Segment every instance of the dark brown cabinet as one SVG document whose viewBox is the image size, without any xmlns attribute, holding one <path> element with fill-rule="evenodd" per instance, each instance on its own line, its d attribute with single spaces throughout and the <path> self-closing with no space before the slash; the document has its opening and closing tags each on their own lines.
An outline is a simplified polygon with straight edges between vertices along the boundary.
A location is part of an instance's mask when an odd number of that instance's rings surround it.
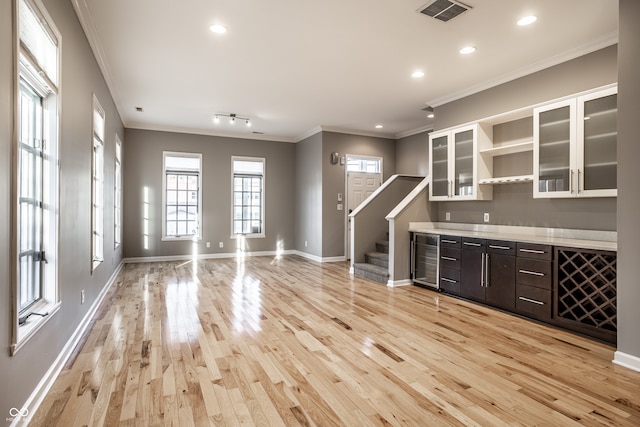
<svg viewBox="0 0 640 427">
<path fill-rule="evenodd" d="M 516 274 L 516 311 L 527 316 L 546 321 L 550 321 L 552 316 L 552 253 L 552 247 L 548 245 L 521 243 L 517 243 Z"/>
<path fill-rule="evenodd" d="M 515 306 L 515 244 L 511 242 L 488 240 L 472 238 L 462 238 L 461 265 L 461 279 L 460 294 L 467 298 L 508 310 L 514 310 Z"/>
<path fill-rule="evenodd" d="M 449 293 L 460 295 L 460 281 L 461 277 L 460 273 L 461 251 L 461 238 L 457 236 L 447 236 L 445 235 L 440 237 L 440 264 L 439 281 L 440 289 Z"/>
</svg>

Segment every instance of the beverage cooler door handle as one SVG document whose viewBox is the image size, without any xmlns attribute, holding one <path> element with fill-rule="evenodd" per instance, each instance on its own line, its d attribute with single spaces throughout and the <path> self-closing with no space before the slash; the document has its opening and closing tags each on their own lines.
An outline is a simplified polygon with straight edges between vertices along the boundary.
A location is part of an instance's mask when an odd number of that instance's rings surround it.
<svg viewBox="0 0 640 427">
<path fill-rule="evenodd" d="M 410 259 L 411 267 L 411 272 L 412 278 L 415 278 L 415 273 L 416 269 L 415 262 L 415 248 L 416 242 L 412 240 L 411 245 Z"/>
</svg>

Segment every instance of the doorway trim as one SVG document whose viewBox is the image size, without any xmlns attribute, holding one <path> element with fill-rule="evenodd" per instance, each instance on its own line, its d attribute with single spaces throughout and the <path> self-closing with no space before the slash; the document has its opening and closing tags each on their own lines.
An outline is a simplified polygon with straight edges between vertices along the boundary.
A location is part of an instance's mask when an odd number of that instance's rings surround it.
<svg viewBox="0 0 640 427">
<path fill-rule="evenodd" d="M 345 154 L 344 175 L 344 191 L 343 195 L 344 211 L 344 248 L 345 260 L 350 260 L 349 233 L 350 233 L 349 220 L 348 197 L 349 193 L 348 182 L 349 162 L 350 159 L 372 160 L 378 161 L 379 167 L 379 172 L 376 173 L 380 176 L 380 180 L 381 186 L 384 181 L 383 165 L 383 157 L 375 156 L 351 154 Z M 368 172 L 363 170 L 356 171 L 355 170 L 351 172 Z M 370 172 L 373 174 L 376 172 Z"/>
</svg>

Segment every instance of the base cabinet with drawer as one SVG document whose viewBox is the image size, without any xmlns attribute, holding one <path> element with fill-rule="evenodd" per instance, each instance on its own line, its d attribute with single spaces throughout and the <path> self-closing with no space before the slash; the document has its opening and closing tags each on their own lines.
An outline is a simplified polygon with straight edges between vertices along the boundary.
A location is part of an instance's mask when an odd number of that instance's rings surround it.
<svg viewBox="0 0 640 427">
<path fill-rule="evenodd" d="M 530 317 L 549 322 L 552 318 L 552 305 L 553 267 L 552 260 L 553 252 L 551 246 L 518 242 L 516 254 L 516 311 Z"/>
<path fill-rule="evenodd" d="M 460 282 L 461 276 L 460 272 L 461 262 L 461 238 L 457 236 L 441 236 L 440 241 L 440 248 L 439 281 L 440 289 L 449 293 L 460 295 Z"/>
<path fill-rule="evenodd" d="M 617 338 L 616 278 L 617 274 L 617 252 L 555 246 L 544 244 L 497 240 L 441 234 L 438 278 L 440 291 L 517 314 L 614 344 Z"/>
</svg>

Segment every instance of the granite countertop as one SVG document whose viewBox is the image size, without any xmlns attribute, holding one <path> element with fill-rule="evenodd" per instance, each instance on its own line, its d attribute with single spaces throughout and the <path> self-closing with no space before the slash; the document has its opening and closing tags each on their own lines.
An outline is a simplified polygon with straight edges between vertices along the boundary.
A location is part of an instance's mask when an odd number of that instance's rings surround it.
<svg viewBox="0 0 640 427">
<path fill-rule="evenodd" d="M 411 222 L 409 226 L 409 232 L 416 232 L 467 237 L 535 243 L 578 248 L 612 251 L 617 251 L 617 231 L 582 230 L 536 227 L 501 226 L 478 224 L 430 223 L 417 223 Z"/>
</svg>

